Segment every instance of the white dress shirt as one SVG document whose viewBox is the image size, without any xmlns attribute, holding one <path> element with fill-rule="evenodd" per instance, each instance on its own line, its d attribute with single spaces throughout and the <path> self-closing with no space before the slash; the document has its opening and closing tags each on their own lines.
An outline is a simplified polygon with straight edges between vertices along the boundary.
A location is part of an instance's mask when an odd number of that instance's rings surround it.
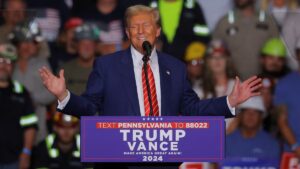
<svg viewBox="0 0 300 169">
<path fill-rule="evenodd" d="M 134 71 L 136 81 L 137 91 L 139 103 L 140 110 L 141 116 L 145 116 L 144 101 L 143 95 L 142 76 L 143 60 L 142 62 L 143 55 L 139 52 L 132 46 L 131 47 L 131 52 L 133 61 Z M 158 62 L 158 58 L 157 53 L 155 48 L 154 48 L 149 59 L 149 64 L 153 73 L 155 82 L 156 91 L 158 104 L 159 110 L 159 116 L 161 116 L 161 95 L 160 80 L 159 67 Z"/>
<path fill-rule="evenodd" d="M 134 69 L 134 73 L 136 82 L 138 98 L 141 116 L 145 116 L 144 103 L 143 93 L 142 78 L 142 74 L 143 60 L 142 62 L 143 55 L 139 52 L 138 52 L 132 45 L 130 49 L 131 51 Z M 152 51 L 149 62 L 151 68 L 154 76 L 155 84 L 156 88 L 157 98 L 159 109 L 159 116 L 161 116 L 161 93 L 160 78 L 158 61 L 158 57 L 155 47 Z M 61 110 L 64 109 L 70 98 L 70 94 L 68 90 L 68 94 L 66 98 L 62 101 L 58 101 L 58 106 L 57 108 Z M 235 115 L 235 108 L 231 107 L 228 100 L 228 96 L 226 99 L 228 107 L 233 115 Z"/>
</svg>

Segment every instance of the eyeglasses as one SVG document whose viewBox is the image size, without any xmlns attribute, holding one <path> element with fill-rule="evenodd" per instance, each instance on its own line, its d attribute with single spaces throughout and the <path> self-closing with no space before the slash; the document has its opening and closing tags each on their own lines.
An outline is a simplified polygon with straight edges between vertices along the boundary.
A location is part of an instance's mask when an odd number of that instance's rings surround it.
<svg viewBox="0 0 300 169">
<path fill-rule="evenodd" d="M 202 65 L 204 62 L 203 60 L 193 60 L 189 62 L 192 66 Z"/>
<path fill-rule="evenodd" d="M 0 63 L 3 64 L 12 64 L 12 61 L 11 60 L 6 58 L 1 58 L 0 56 Z"/>
</svg>

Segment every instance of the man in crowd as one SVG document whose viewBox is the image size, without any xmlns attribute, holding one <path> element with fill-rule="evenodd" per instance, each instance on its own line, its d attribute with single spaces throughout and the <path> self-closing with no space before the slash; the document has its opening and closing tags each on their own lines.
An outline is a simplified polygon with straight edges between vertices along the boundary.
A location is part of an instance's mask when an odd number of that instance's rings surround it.
<svg viewBox="0 0 300 169">
<path fill-rule="evenodd" d="M 194 0 L 150 0 L 150 7 L 157 8 L 161 17 L 161 31 L 162 51 L 172 55 L 179 59 L 184 60 L 184 55 L 187 47 L 191 42 L 196 41 L 200 42 L 206 45 L 210 39 L 210 32 L 204 17 L 204 14 L 199 4 Z"/>
<path fill-rule="evenodd" d="M 62 65 L 69 61 L 73 59 L 77 56 L 77 52 L 75 42 L 74 40 L 75 28 L 79 26 L 84 22 L 81 18 L 73 17 L 75 18 L 70 18 L 64 25 L 63 29 L 59 35 L 57 43 L 53 44 L 51 47 L 51 57 L 49 58 L 49 62 L 53 71 L 57 73 L 58 69 L 62 67 Z"/>
<path fill-rule="evenodd" d="M 300 96 L 300 70 L 292 72 L 281 79 L 278 83 L 275 90 L 274 103 L 279 113 L 279 117 L 278 121 L 279 129 L 286 143 L 284 149 L 285 152 L 294 152 L 300 159 L 300 124 L 298 119 L 300 119 L 300 106 L 299 102 Z M 299 39 L 296 46 L 296 50 L 295 52 L 297 56 L 298 63 L 300 63 L 300 43 Z"/>
<path fill-rule="evenodd" d="M 3 16 L 4 18 L 4 24 L 0 26 L 0 43 L 6 43 L 10 42 L 10 34 L 14 29 L 20 22 L 24 22 L 29 16 L 29 14 L 32 14 L 36 12 L 32 10 L 28 10 L 26 3 L 28 1 L 20 0 L 6 0 L 4 4 Z M 50 56 L 50 52 L 49 47 L 46 41 L 42 40 L 40 44 L 41 48 L 40 52 L 39 50 L 39 55 L 46 56 L 44 57 L 48 57 Z M 37 17 L 35 16 L 30 16 L 33 17 Z"/>
<path fill-rule="evenodd" d="M 122 5 L 120 0 L 96 0 L 87 8 L 81 8 L 76 15 L 86 21 L 90 22 L 94 22 L 98 24 L 101 29 L 101 34 L 99 35 L 100 41 L 97 45 L 97 51 L 100 55 L 104 55 L 112 53 L 119 51 L 123 49 L 123 45 L 129 45 L 125 40 L 125 33 L 123 23 L 124 9 Z"/>
<path fill-rule="evenodd" d="M 41 80 L 38 75 L 38 71 L 39 67 L 44 66 L 51 68 L 45 56 L 41 55 L 40 54 L 42 38 L 40 30 L 37 23 L 33 19 L 28 21 L 17 24 L 10 36 L 12 43 L 16 46 L 18 55 L 15 66 L 13 72 L 13 79 L 17 80 L 25 86 L 28 90 L 32 98 L 33 103 L 35 106 L 35 112 L 39 118 L 38 125 L 39 129 L 37 133 L 37 142 L 43 140 L 47 134 L 46 119 L 46 113 L 47 111 L 46 106 L 50 105 L 54 100 L 54 98 L 44 87 Z"/>
<path fill-rule="evenodd" d="M 0 42 L 9 42 L 8 35 L 19 22 L 24 21 L 26 14 L 25 16 L 26 9 L 26 5 L 24 1 L 22 0 L 7 0 L 5 2 L 3 11 L 1 11 L 3 15 L 4 20 L 4 24 L 0 26 Z"/>
<path fill-rule="evenodd" d="M 235 159 L 242 160 L 242 158 L 253 158 L 257 160 L 261 160 L 267 162 L 268 160 L 273 161 L 278 165 L 280 157 L 280 150 L 279 146 L 278 141 L 269 134 L 262 129 L 262 122 L 264 117 L 266 117 L 267 113 L 265 108 L 261 97 L 257 96 L 249 99 L 238 107 L 239 114 L 238 115 L 239 122 L 239 126 L 237 130 L 230 134 L 226 138 L 226 159 Z"/>
<path fill-rule="evenodd" d="M 34 155 L 34 169 L 81 169 L 86 168 L 80 161 L 80 135 L 78 134 L 79 130 L 79 120 L 75 117 L 57 112 L 53 118 L 53 125 L 54 133 L 50 134 L 35 148 Z"/>
<path fill-rule="evenodd" d="M 276 82 L 282 77 L 286 75 L 289 71 L 289 69 L 287 66 L 286 58 L 287 54 L 286 48 L 283 41 L 279 38 L 271 38 L 264 44 L 261 50 L 261 58 L 262 72 L 260 76 L 262 77 L 266 77 L 270 78 Z"/>
<path fill-rule="evenodd" d="M 30 165 L 31 156 L 31 152 L 36 134 L 37 124 L 38 119 L 34 112 L 33 104 L 32 104 L 29 93 L 27 91 L 19 82 L 13 81 L 11 77 L 14 63 L 17 58 L 16 51 L 13 45 L 7 44 L 0 44 L 0 105 L 1 109 L 0 118 L 0 131 L 1 135 L 0 140 L 0 169 L 10 169 L 15 168 L 24 169 L 28 169 Z"/>
<path fill-rule="evenodd" d="M 239 74 L 244 79 L 251 77 L 249 76 L 257 75 L 260 71 L 260 52 L 261 48 L 266 41 L 272 37 L 278 37 L 278 29 L 276 24 L 271 17 L 270 17 L 263 11 L 255 11 L 255 0 L 234 0 L 235 4 L 235 10 L 231 11 L 220 20 L 216 27 L 213 35 L 213 39 L 222 39 L 228 46 L 234 64 Z"/>
<path fill-rule="evenodd" d="M 96 45 L 97 41 L 99 38 L 99 31 L 97 27 L 91 23 L 84 23 L 83 25 L 79 26 L 75 29 L 74 39 L 77 51 L 77 58 L 72 60 L 68 62 L 63 65 L 63 69 L 65 70 L 66 81 L 69 88 L 72 91 L 76 94 L 79 95 L 83 93 L 86 87 L 87 81 L 88 81 L 88 77 L 92 70 L 92 68 L 96 53 Z"/>
</svg>

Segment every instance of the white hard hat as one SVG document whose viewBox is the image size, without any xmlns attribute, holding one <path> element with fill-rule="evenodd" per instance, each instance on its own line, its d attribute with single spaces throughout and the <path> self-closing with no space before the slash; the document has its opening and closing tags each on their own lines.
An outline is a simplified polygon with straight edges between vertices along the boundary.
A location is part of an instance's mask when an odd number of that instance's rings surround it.
<svg viewBox="0 0 300 169">
<path fill-rule="evenodd" d="M 265 118 L 267 114 L 266 109 L 264 105 L 263 100 L 261 96 L 255 96 L 248 99 L 248 100 L 238 106 L 238 113 L 240 113 L 242 109 L 254 109 L 259 111 L 263 113 L 263 117 Z"/>
</svg>

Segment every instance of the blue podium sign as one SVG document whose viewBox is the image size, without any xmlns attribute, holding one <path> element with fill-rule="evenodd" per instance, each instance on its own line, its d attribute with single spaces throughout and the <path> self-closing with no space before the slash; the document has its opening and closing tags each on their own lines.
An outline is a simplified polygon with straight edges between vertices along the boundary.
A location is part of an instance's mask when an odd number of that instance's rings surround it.
<svg viewBox="0 0 300 169">
<path fill-rule="evenodd" d="M 89 116 L 81 118 L 81 161 L 86 162 L 184 162 L 207 161 L 220 161 L 224 159 L 224 117 L 186 116 L 140 117 L 129 116 L 127 117 L 113 117 L 101 116 L 93 117 Z"/>
</svg>

